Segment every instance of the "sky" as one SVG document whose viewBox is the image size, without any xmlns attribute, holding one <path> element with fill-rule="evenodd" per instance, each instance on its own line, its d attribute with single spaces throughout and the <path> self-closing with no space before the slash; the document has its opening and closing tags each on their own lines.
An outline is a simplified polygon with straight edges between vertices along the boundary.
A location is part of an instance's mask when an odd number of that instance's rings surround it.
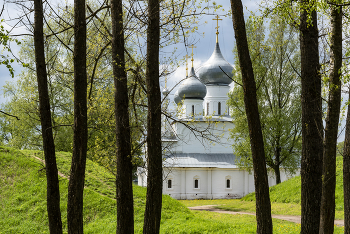
<svg viewBox="0 0 350 234">
<path fill-rule="evenodd" d="M 215 18 L 212 14 L 208 16 L 203 16 L 200 21 L 199 25 L 198 34 L 194 35 L 192 39 L 195 43 L 196 48 L 194 50 L 194 65 L 195 69 L 207 60 L 213 52 L 215 44 L 216 21 L 211 19 Z M 234 64 L 232 50 L 235 42 L 234 39 L 234 35 L 231 17 L 220 17 L 223 19 L 219 23 L 219 41 L 221 49 L 223 55 L 229 63 Z M 15 80 L 17 78 L 11 78 L 10 74 L 5 66 L 3 64 L 0 68 L 0 104 L 6 101 L 3 95 L 3 86 L 6 82 Z M 174 85 L 185 76 L 185 64 L 182 64 L 175 72 L 168 77 L 168 87 Z M 15 17 L 20 14 L 17 8 L 12 5 L 5 5 L 5 10 L 1 18 L 7 19 Z M 258 6 L 257 5 L 258 0 L 243 0 L 243 6 L 250 10 L 256 11 Z M 182 57 L 186 55 L 186 50 L 184 44 L 178 44 L 177 46 L 180 53 L 178 56 Z M 227 0 L 218 2 L 223 5 L 223 9 L 227 12 L 230 8 L 230 1 Z M 22 70 L 21 65 L 14 63 L 12 65 L 15 70 L 15 76 L 19 74 Z M 26 29 L 22 28 L 10 33 L 14 34 L 27 33 Z M 15 54 L 19 52 L 19 47 L 12 43 L 12 48 Z M 161 80 L 161 86 L 164 86 L 164 80 Z M 188 48 L 187 52 L 190 56 L 191 51 Z M 248 16 L 247 10 L 245 10 L 245 16 Z M 5 23 L 5 28 L 10 29 Z M 218 13 L 223 14 L 220 10 Z M 207 24 L 203 23 L 207 20 Z M 202 36 L 203 32 L 206 36 Z"/>
<path fill-rule="evenodd" d="M 198 34 L 192 36 L 192 38 L 196 47 L 193 52 L 194 54 L 194 66 L 195 70 L 208 60 L 214 50 L 215 44 L 216 21 L 214 20 L 214 15 L 206 15 L 201 17 L 198 29 Z M 234 38 L 234 34 L 231 17 L 221 17 L 222 21 L 219 21 L 219 42 L 222 54 L 229 63 L 233 64 L 234 62 L 232 50 L 233 50 L 235 42 Z M 167 77 L 167 87 L 170 89 L 181 80 L 184 78 L 186 73 L 185 68 L 185 64 L 183 64 Z M 0 104 L 5 102 L 6 100 L 3 95 L 3 90 L 2 88 L 5 83 L 9 81 L 13 81 L 17 78 L 11 78 L 10 74 L 5 66 L 3 64 L 0 68 Z M 260 0 L 243 0 L 245 19 L 249 16 L 249 11 L 258 12 L 258 4 Z M 8 6 L 1 18 L 15 17 L 18 14 L 17 9 Z M 191 51 L 188 47 L 186 51 L 184 44 L 177 44 L 179 58 L 183 58 L 186 54 L 190 55 Z M 227 12 L 230 8 L 230 1 L 227 0 L 218 2 L 223 5 L 223 9 Z M 19 74 L 22 70 L 21 65 L 13 63 L 13 67 L 15 70 L 15 76 Z M 19 47 L 12 43 L 12 48 L 15 54 L 19 52 Z M 23 28 L 11 33 L 18 34 L 27 32 Z M 344 138 L 344 133 L 343 131 L 338 140 L 343 142 Z M 177 89 L 176 87 L 170 95 L 171 101 L 173 98 L 173 94 Z M 164 86 L 164 79 L 161 79 L 161 90 Z M 189 65 L 190 68 L 190 59 L 188 59 Z M 341 122 L 343 126 L 345 121 Z M 223 14 L 220 10 L 218 13 Z M 206 35 L 203 37 L 203 33 Z"/>
</svg>

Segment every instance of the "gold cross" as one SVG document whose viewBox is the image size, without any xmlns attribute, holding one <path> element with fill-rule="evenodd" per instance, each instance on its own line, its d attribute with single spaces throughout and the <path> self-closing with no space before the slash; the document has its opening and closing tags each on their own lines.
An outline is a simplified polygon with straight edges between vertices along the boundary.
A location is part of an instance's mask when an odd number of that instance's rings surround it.
<svg viewBox="0 0 350 234">
<path fill-rule="evenodd" d="M 190 57 L 186 54 L 185 58 L 186 56 L 186 77 L 188 77 L 188 57 Z"/>
<path fill-rule="evenodd" d="M 193 57 L 194 53 L 193 55 L 193 49 L 197 47 L 192 44 L 192 45 L 188 47 L 191 48 L 192 48 L 192 54 L 191 52 L 192 60 L 191 58 L 192 64 L 192 68 L 193 66 L 193 61 L 194 61 Z"/>
<path fill-rule="evenodd" d="M 217 29 L 216 36 L 216 42 L 218 42 L 218 37 L 219 31 L 218 33 L 219 25 L 218 24 L 219 20 L 223 20 L 221 19 L 220 19 L 218 15 L 214 18 L 216 19 L 212 19 L 217 21 L 217 27 L 214 27 Z"/>
</svg>

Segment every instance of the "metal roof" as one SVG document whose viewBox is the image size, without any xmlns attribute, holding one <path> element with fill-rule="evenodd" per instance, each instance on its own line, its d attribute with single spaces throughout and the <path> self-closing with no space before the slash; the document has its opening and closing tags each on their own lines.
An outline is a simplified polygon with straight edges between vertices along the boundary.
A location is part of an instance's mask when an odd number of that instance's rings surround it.
<svg viewBox="0 0 350 234">
<path fill-rule="evenodd" d="M 229 77 L 232 77 L 233 66 L 229 63 L 226 61 L 221 52 L 219 45 L 219 43 L 217 42 L 213 53 L 207 62 L 200 67 L 198 71 L 198 75 L 200 79 L 204 84 L 209 85 L 228 85 L 232 83 L 232 79 Z"/>
<path fill-rule="evenodd" d="M 235 155 L 233 154 L 207 153 L 179 153 L 166 156 L 162 156 L 165 160 L 162 164 L 166 167 L 186 167 L 197 168 L 201 167 L 226 168 L 239 168 L 235 164 Z"/>
</svg>

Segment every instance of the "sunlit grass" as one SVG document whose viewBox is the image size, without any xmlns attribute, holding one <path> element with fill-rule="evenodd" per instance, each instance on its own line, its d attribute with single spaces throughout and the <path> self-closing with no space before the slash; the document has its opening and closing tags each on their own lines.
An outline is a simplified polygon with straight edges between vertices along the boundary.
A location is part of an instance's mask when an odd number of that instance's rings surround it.
<svg viewBox="0 0 350 234">
<path fill-rule="evenodd" d="M 0 228 L 0 234 L 35 233 L 48 233 L 48 225 L 46 207 L 46 178 L 42 163 L 34 159 L 31 155 L 42 157 L 42 151 L 27 151 L 21 152 L 16 150 L 0 147 Z M 256 233 L 256 221 L 254 216 L 248 215 L 233 215 L 208 212 L 194 212 L 186 208 L 185 204 L 164 195 L 161 225 L 161 233 Z M 114 176 L 98 165 L 88 160 L 86 174 L 86 187 L 84 193 L 84 233 L 115 233 L 116 225 L 116 210 Z M 134 186 L 135 233 L 142 233 L 146 192 L 145 188 Z M 67 196 L 68 180 L 60 177 L 61 208 L 64 233 L 67 233 Z M 274 233 L 300 233 L 300 225 L 284 221 L 273 219 Z M 59 169 L 65 175 L 69 176 L 71 154 L 59 151 L 57 160 Z M 211 204 L 215 202 L 219 205 L 236 206 L 239 200 L 217 200 L 201 201 L 187 201 L 188 203 L 192 202 L 193 206 L 204 203 Z M 241 209 L 252 209 L 253 202 L 242 202 Z M 342 233 L 338 227 L 336 233 Z"/>
</svg>

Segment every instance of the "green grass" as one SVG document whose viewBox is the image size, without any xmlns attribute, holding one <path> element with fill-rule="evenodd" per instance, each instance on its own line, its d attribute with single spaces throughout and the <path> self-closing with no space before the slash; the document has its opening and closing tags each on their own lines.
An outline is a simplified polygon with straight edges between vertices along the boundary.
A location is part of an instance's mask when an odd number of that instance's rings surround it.
<svg viewBox="0 0 350 234">
<path fill-rule="evenodd" d="M 272 214 L 296 215 L 299 216 L 301 215 L 301 177 L 297 176 L 282 183 L 277 185 L 270 188 L 271 210 Z M 211 205 L 215 205 L 215 207 L 220 209 L 234 211 L 255 212 L 255 192 L 247 195 L 241 199 L 225 200 L 184 200 L 180 202 L 189 207 L 194 206 Z M 336 204 L 335 219 L 344 219 L 344 210 L 343 203 L 344 205 L 343 192 L 343 183 L 342 170 L 343 164 L 342 157 L 337 157 L 337 174 L 335 198 L 336 198 Z"/>
<path fill-rule="evenodd" d="M 31 156 L 43 157 L 41 151 L 19 151 L 12 149 L 0 147 L 0 228 L 0 233 L 8 234 L 15 233 L 48 233 L 48 223 L 46 209 L 46 178 L 42 163 Z M 256 221 L 254 216 L 220 214 L 208 212 L 192 212 L 184 205 L 164 194 L 161 225 L 161 233 L 256 233 Z M 88 160 L 86 171 L 86 185 L 84 193 L 84 233 L 115 233 L 116 223 L 116 213 L 114 176 L 98 165 Z M 135 232 L 142 233 L 146 189 L 134 185 Z M 64 232 L 67 232 L 66 212 L 68 179 L 60 177 L 61 209 Z M 274 220 L 274 233 L 300 233 L 300 225 L 279 220 Z M 57 160 L 59 169 L 63 174 L 68 175 L 70 167 L 70 153 L 57 152 Z M 336 233 L 342 233 L 342 229 L 337 228 Z"/>
</svg>

